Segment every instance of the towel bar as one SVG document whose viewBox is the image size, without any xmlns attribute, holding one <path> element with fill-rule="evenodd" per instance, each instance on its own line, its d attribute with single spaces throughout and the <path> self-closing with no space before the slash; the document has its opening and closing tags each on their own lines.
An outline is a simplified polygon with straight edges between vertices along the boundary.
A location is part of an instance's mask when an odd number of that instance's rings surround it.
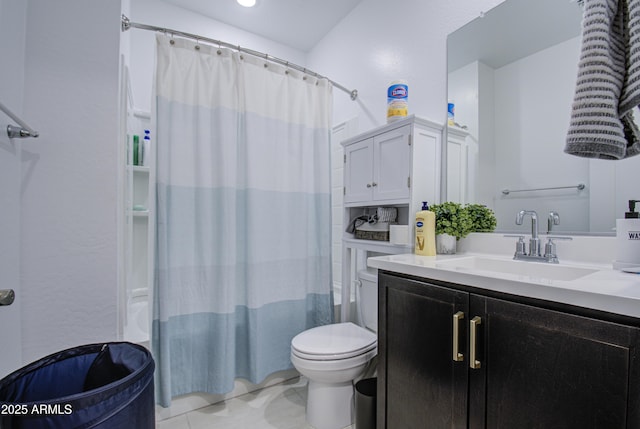
<svg viewBox="0 0 640 429">
<path fill-rule="evenodd" d="M 523 189 L 515 190 L 503 189 L 502 192 L 505 195 L 509 195 L 510 193 L 519 192 L 542 191 L 550 190 L 567 189 L 575 188 L 578 190 L 582 190 L 586 188 L 585 184 L 581 183 L 577 184 L 579 185 L 568 186 L 552 187 L 541 188 Z"/>
</svg>

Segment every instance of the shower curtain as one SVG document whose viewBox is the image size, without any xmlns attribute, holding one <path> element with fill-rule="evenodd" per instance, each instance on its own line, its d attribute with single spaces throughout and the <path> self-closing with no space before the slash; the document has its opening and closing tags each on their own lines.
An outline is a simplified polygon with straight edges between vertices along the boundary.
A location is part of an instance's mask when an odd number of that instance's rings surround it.
<svg viewBox="0 0 640 429">
<path fill-rule="evenodd" d="M 331 293 L 330 150 L 331 84 L 325 79 L 319 80 L 252 56 L 157 34 L 156 102 L 157 188 L 156 265 L 153 302 L 152 348 L 156 364 L 157 403 L 168 407 L 172 397 L 193 392 L 224 393 L 233 390 L 235 377 L 258 383 L 274 372 L 290 368 L 290 341 L 298 332 L 333 321 L 333 305 Z"/>
</svg>

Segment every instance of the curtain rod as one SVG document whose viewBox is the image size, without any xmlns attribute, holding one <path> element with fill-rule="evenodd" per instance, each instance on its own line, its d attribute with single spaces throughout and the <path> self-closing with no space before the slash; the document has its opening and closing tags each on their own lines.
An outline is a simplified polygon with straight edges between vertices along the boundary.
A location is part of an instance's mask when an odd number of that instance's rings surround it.
<svg viewBox="0 0 640 429">
<path fill-rule="evenodd" d="M 171 29 L 154 26 L 132 22 L 123 13 L 121 21 L 121 28 L 122 32 L 126 31 L 132 28 L 161 32 L 188 38 L 198 41 L 204 41 L 215 45 L 222 46 L 271 61 L 299 71 L 320 79 L 327 79 L 335 87 L 349 94 L 352 100 L 356 101 L 358 94 L 357 90 L 350 90 L 334 81 L 331 80 L 308 69 L 273 56 L 236 45 L 221 41 L 200 36 Z"/>
</svg>

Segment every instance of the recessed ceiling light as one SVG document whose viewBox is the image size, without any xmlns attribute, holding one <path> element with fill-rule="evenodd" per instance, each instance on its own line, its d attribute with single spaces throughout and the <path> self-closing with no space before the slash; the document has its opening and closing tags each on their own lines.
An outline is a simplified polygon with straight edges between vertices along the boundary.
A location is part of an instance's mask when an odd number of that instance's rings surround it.
<svg viewBox="0 0 640 429">
<path fill-rule="evenodd" d="M 238 4 L 239 4 L 245 7 L 251 7 L 255 6 L 256 2 L 256 0 L 237 0 Z"/>
</svg>

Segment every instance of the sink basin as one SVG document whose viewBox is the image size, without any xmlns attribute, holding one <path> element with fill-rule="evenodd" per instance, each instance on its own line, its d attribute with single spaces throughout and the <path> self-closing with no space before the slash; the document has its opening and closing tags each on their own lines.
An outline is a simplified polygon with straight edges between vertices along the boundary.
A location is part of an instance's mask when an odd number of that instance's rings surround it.
<svg viewBox="0 0 640 429">
<path fill-rule="evenodd" d="M 511 260 L 496 259 L 479 256 L 473 256 L 437 262 L 435 267 L 442 268 L 472 270 L 484 271 L 521 276 L 526 276 L 535 279 L 545 279 L 563 281 L 572 281 L 599 271 L 596 269 L 534 262 Z"/>
</svg>

